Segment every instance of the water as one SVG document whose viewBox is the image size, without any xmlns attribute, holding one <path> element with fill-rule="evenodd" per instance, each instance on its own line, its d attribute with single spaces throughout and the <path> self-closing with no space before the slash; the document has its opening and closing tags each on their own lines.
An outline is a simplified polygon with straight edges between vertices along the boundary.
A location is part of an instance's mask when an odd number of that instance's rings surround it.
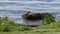
<svg viewBox="0 0 60 34">
<path fill-rule="evenodd" d="M 56 14 L 56 20 L 60 20 L 60 0 L 0 0 L 0 16 L 2 16 L 6 15 L 10 18 L 12 18 L 19 23 L 23 23 L 21 15 L 25 12 L 27 11 L 36 12 L 48 12 L 54 14 Z"/>
</svg>

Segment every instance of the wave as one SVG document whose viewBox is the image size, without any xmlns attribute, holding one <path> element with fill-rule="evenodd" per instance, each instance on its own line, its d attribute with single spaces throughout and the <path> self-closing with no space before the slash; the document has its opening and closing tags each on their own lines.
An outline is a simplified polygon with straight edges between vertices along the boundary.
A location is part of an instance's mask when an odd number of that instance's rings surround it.
<svg viewBox="0 0 60 34">
<path fill-rule="evenodd" d="M 49 2 L 56 1 L 60 1 L 60 0 L 0 0 L 1 1 L 42 1 Z"/>
<path fill-rule="evenodd" d="M 16 4 L 17 2 L 17 4 L 21 3 L 24 4 L 28 4 L 39 3 L 50 4 L 60 4 L 60 0 L 0 0 L 0 3 L 3 4 Z"/>
</svg>

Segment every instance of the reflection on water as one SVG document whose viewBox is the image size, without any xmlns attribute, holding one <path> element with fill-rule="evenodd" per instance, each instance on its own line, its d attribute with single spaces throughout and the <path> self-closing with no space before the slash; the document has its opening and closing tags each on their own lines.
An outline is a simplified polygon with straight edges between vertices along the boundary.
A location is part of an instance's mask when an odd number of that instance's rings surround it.
<svg viewBox="0 0 60 34">
<path fill-rule="evenodd" d="M 41 20 L 31 21 L 23 19 L 21 21 L 20 20 L 18 24 L 28 25 L 32 26 L 33 25 L 39 25 L 43 23 L 43 20 Z M 21 22 L 23 23 L 20 23 Z"/>
</svg>

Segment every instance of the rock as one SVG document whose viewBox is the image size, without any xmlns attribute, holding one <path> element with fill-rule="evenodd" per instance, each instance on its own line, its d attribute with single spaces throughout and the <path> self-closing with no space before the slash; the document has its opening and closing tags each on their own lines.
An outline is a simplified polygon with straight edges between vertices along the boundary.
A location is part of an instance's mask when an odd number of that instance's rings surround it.
<svg viewBox="0 0 60 34">
<path fill-rule="evenodd" d="M 23 17 L 23 18 L 27 20 L 42 20 L 42 15 L 39 13 L 33 13 L 27 12 L 21 16 Z"/>
</svg>

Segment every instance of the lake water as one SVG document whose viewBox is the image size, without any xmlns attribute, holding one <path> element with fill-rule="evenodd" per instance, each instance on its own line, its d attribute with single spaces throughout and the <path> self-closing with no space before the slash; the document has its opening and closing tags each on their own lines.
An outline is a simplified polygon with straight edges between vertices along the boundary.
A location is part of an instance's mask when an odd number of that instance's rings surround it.
<svg viewBox="0 0 60 34">
<path fill-rule="evenodd" d="M 21 15 L 25 12 L 27 11 L 36 12 L 48 12 L 54 14 L 56 14 L 56 20 L 60 20 L 60 0 L 0 0 L 0 16 L 2 16 L 6 15 L 10 18 L 12 18 L 18 22 L 18 23 L 22 23 L 23 22 L 22 19 Z"/>
</svg>

